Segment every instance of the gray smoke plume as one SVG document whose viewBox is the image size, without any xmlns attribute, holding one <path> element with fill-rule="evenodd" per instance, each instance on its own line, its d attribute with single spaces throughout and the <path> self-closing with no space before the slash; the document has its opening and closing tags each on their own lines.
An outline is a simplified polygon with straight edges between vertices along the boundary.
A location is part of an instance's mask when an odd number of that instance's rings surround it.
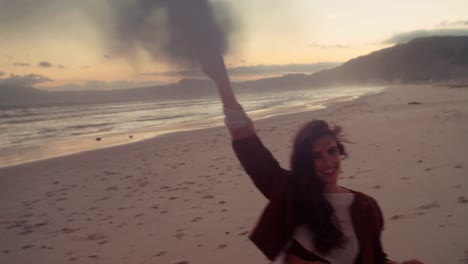
<svg viewBox="0 0 468 264">
<path fill-rule="evenodd" d="M 112 11 L 110 30 L 111 36 L 108 40 L 112 51 L 118 55 L 127 56 L 141 48 L 150 54 L 154 60 L 166 59 L 173 63 L 196 64 L 199 58 L 211 53 L 225 54 L 228 50 L 230 36 L 235 30 L 233 17 L 226 3 L 220 2 L 214 3 L 206 0 L 110 0 L 109 5 Z"/>
<path fill-rule="evenodd" d="M 102 42 L 103 53 L 118 57 L 124 57 L 130 61 L 137 57 L 141 50 L 147 52 L 156 61 L 166 60 L 165 62 L 192 64 L 203 54 L 209 52 L 216 52 L 224 54 L 228 51 L 229 41 L 234 33 L 238 33 L 238 26 L 227 0 L 79 0 L 42 0 L 38 1 L 24 0 L 0 0 L 0 37 L 8 37 L 7 31 L 22 32 L 22 36 L 33 35 L 43 35 L 47 37 L 49 33 L 63 30 L 63 35 L 80 33 L 74 25 L 91 25 Z M 73 25 L 66 28 L 62 25 Z"/>
</svg>

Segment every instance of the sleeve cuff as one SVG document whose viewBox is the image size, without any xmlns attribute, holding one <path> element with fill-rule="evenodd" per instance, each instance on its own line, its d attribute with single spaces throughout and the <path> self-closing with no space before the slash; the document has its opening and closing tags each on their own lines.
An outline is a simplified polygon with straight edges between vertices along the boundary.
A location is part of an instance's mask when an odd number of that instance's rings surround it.
<svg viewBox="0 0 468 264">
<path fill-rule="evenodd" d="M 242 108 L 236 109 L 226 108 L 226 107 L 223 109 L 225 116 L 224 124 L 231 130 L 234 130 L 245 127 L 251 124 L 252 120 L 250 119 Z"/>
</svg>

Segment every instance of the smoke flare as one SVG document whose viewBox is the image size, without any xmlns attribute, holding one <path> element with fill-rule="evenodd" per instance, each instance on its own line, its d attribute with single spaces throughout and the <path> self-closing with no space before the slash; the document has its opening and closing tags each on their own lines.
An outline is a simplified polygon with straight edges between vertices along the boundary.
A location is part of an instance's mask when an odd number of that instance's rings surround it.
<svg viewBox="0 0 468 264">
<path fill-rule="evenodd" d="M 210 53 L 226 54 L 229 49 L 229 37 L 234 31 L 234 23 L 228 6 L 224 5 L 219 1 L 215 4 L 207 0 L 147 0 L 127 1 L 121 0 L 118 4 L 112 0 L 112 6 L 114 6 L 113 21 L 111 26 L 112 36 L 109 43 L 114 51 L 119 55 L 125 56 L 139 48 L 141 48 L 151 55 L 152 59 L 159 60 L 163 58 L 175 63 L 195 64 L 200 58 Z"/>
</svg>

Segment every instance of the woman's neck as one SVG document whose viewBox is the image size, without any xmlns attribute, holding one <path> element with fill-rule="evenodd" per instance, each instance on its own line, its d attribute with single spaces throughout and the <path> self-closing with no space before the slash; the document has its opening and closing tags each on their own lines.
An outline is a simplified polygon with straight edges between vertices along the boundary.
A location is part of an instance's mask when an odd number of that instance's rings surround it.
<svg viewBox="0 0 468 264">
<path fill-rule="evenodd" d="M 341 193 L 350 192 L 347 190 L 342 188 L 335 184 L 331 185 L 325 185 L 325 193 Z"/>
</svg>

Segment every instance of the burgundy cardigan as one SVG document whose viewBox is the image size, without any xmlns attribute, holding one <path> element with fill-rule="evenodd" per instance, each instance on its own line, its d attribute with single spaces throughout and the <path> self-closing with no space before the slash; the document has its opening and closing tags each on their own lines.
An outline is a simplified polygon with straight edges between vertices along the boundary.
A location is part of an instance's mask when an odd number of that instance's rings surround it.
<svg viewBox="0 0 468 264">
<path fill-rule="evenodd" d="M 270 152 L 266 149 L 257 135 L 253 134 L 245 138 L 233 140 L 233 149 L 246 172 L 260 191 L 269 201 L 249 239 L 265 254 L 269 260 L 275 260 L 292 239 L 297 224 L 294 220 L 293 207 L 293 195 L 291 179 L 291 172 L 281 168 Z M 350 190 L 356 195 L 351 206 L 351 219 L 359 244 L 359 253 L 354 264 L 374 264 L 387 263 L 386 255 L 383 251 L 381 243 L 381 233 L 383 229 L 383 219 L 381 211 L 377 203 L 373 198 L 362 193 Z"/>
</svg>

